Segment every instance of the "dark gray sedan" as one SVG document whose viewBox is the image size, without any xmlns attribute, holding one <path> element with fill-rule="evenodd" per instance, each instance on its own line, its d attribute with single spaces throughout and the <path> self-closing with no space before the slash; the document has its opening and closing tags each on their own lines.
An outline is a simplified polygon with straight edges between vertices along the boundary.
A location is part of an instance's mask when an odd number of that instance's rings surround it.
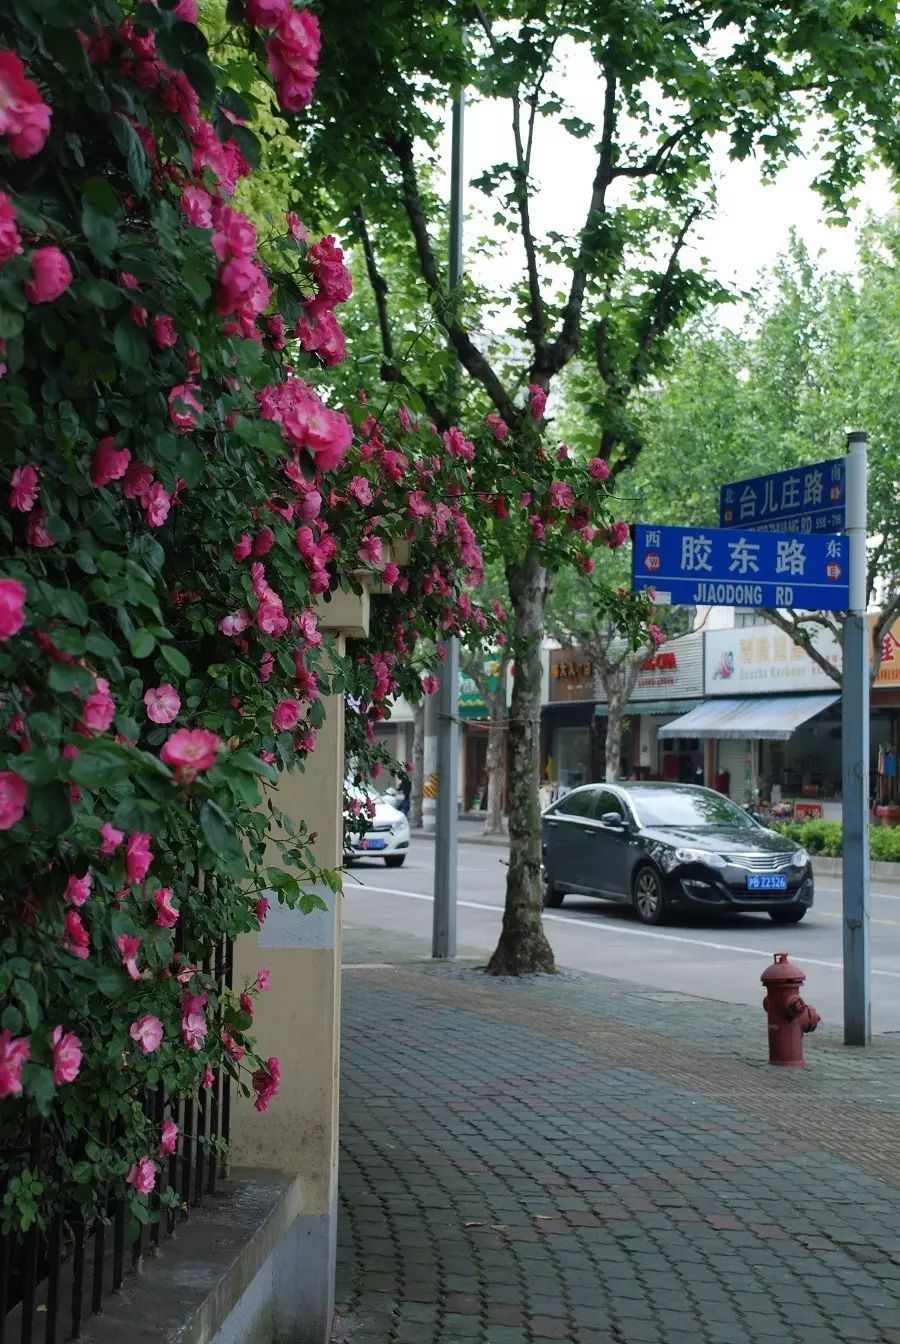
<svg viewBox="0 0 900 1344">
<path fill-rule="evenodd" d="M 623 782 L 614 785 L 598 784 L 574 788 L 542 813 L 542 879 L 545 906 L 559 906 L 568 892 L 631 904 L 643 923 L 659 924 L 668 912 L 679 909 L 767 912 L 776 923 L 799 923 L 814 901 L 813 876 L 808 853 L 784 836 L 766 829 L 722 794 L 692 785 Z"/>
</svg>

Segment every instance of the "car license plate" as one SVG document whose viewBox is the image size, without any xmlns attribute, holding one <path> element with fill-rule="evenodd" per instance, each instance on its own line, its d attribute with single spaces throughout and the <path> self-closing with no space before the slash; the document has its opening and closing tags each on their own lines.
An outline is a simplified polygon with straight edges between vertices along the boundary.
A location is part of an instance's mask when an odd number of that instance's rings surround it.
<svg viewBox="0 0 900 1344">
<path fill-rule="evenodd" d="M 364 850 L 380 850 L 386 848 L 386 840 L 379 838 L 363 838 L 360 843 L 360 848 Z"/>
<path fill-rule="evenodd" d="M 747 889 L 752 891 L 787 890 L 787 875 L 783 873 L 776 874 L 748 874 L 746 880 Z"/>
</svg>

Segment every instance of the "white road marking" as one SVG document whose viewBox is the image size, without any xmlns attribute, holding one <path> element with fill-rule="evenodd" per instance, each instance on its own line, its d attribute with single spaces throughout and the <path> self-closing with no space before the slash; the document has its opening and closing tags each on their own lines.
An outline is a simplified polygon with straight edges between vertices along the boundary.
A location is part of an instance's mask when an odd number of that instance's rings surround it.
<svg viewBox="0 0 900 1344">
<path fill-rule="evenodd" d="M 614 935 L 635 936 L 766 958 L 772 955 L 771 948 L 763 949 L 734 945 L 661 932 L 640 927 L 579 919 L 571 916 L 549 914 L 544 912 L 543 919 Z M 357 888 L 433 903 L 433 895 L 361 883 Z M 503 912 L 501 905 L 458 900 L 459 907 L 499 914 Z M 802 955 L 803 965 L 812 965 L 842 971 L 844 965 L 839 961 L 827 961 Z M 871 967 L 871 974 L 900 979 L 900 971 L 891 971 Z"/>
</svg>

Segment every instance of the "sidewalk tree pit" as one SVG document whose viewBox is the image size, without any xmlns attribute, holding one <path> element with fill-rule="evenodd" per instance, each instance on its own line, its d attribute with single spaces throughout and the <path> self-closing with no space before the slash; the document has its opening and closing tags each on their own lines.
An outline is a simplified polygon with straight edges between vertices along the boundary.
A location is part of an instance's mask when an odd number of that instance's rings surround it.
<svg viewBox="0 0 900 1344">
<path fill-rule="evenodd" d="M 413 653 L 420 634 L 455 633 L 474 642 L 491 623 L 463 590 L 480 582 L 482 557 L 467 513 L 469 470 L 467 442 L 384 402 L 335 405 L 332 368 L 344 355 L 339 312 L 352 283 L 335 236 L 310 237 L 294 209 L 254 222 L 236 202 L 249 198 L 261 148 L 253 129 L 257 91 L 273 81 L 280 107 L 301 115 L 312 100 L 321 43 L 315 14 L 288 4 L 230 3 L 227 47 L 210 45 L 194 0 L 119 5 L 115 0 L 17 0 L 0 22 L 0 447 L 5 495 L 0 570 L 0 864 L 0 1151 L 7 1182 L 0 1197 L 0 1231 L 45 1233 L 56 1210 L 104 1219 L 110 1199 L 127 1197 L 133 1227 L 156 1220 L 163 1165 L 187 1138 L 140 1104 L 145 1093 L 201 1098 L 221 1071 L 263 1111 L 276 1102 L 281 1065 L 255 1036 L 252 1015 L 269 973 L 228 989 L 219 972 L 226 941 L 258 930 L 274 900 L 306 912 L 320 904 L 314 884 L 340 889 L 339 875 L 316 867 L 305 827 L 279 812 L 275 786 L 281 771 L 313 764 L 327 695 L 352 695 L 357 755 L 395 694 L 422 695 Z M 366 574 L 380 587 L 369 637 L 341 656 L 320 630 L 317 611 L 339 587 L 359 592 Z M 405 541 L 403 566 L 389 558 L 394 539 Z"/>
</svg>

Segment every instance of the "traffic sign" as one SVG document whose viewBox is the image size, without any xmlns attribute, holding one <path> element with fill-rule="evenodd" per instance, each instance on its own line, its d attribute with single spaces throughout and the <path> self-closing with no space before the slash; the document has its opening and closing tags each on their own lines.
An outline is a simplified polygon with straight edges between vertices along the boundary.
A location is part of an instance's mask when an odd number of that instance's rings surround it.
<svg viewBox="0 0 900 1344">
<path fill-rule="evenodd" d="M 845 535 L 801 535 L 696 527 L 692 528 L 636 524 L 634 531 L 632 574 L 634 589 L 654 588 L 658 604 L 793 608 L 844 611 L 849 607 L 849 540 Z"/>
<path fill-rule="evenodd" d="M 724 528 L 750 528 L 757 531 L 809 534 L 842 532 L 845 525 L 845 459 L 841 458 L 726 484 L 720 487 L 720 525 Z"/>
</svg>

